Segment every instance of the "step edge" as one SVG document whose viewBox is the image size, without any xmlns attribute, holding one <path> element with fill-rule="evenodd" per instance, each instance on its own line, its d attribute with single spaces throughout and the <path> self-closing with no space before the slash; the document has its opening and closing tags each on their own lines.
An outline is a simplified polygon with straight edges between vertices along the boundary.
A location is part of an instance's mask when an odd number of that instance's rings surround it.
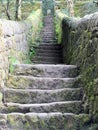
<svg viewBox="0 0 98 130">
<path fill-rule="evenodd" d="M 44 103 L 40 103 L 26 104 L 15 103 L 9 102 L 11 103 L 6 103 L 7 106 L 17 106 L 28 107 L 39 106 L 43 106 L 54 105 L 58 104 L 63 105 L 61 104 L 66 104 L 79 103 L 83 103 L 81 102 L 83 101 L 79 100 L 74 101 L 76 100 L 72 101 L 64 101 L 58 102 Z"/>
</svg>

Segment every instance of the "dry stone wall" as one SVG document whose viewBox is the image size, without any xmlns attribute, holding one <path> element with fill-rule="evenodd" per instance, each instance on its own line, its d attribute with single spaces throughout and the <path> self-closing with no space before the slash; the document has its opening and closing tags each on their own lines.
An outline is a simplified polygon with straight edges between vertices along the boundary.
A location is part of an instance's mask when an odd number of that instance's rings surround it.
<svg viewBox="0 0 98 130">
<path fill-rule="evenodd" d="M 94 13 L 95 14 L 86 15 L 85 17 L 81 18 L 70 18 L 67 16 L 57 11 L 56 13 L 56 17 L 57 21 L 59 19 L 60 22 L 58 22 L 61 29 L 62 37 L 61 36 L 61 41 L 63 48 L 63 58 L 65 63 L 70 64 L 75 64 L 78 66 L 79 66 L 81 78 L 80 81 L 80 85 L 83 87 L 84 91 L 84 98 L 83 96 L 84 108 L 85 112 L 90 114 L 92 119 L 93 124 L 94 123 L 98 123 L 98 12 Z M 98 130 L 98 127 L 97 128 Z"/>
<path fill-rule="evenodd" d="M 14 62 L 23 63 L 23 61 L 27 60 L 29 49 L 29 43 L 30 39 L 34 39 L 33 40 L 37 37 L 35 36 L 39 30 L 39 27 L 42 20 L 41 11 L 39 10 L 34 13 L 31 14 L 27 19 L 27 20 L 20 22 L 11 21 L 2 19 L 0 19 L 0 88 L 1 90 L 4 86 L 8 77 L 9 70 L 9 66 L 10 62 Z M 37 22 L 35 22 L 36 20 Z M 36 23 L 36 25 L 34 24 Z"/>
</svg>

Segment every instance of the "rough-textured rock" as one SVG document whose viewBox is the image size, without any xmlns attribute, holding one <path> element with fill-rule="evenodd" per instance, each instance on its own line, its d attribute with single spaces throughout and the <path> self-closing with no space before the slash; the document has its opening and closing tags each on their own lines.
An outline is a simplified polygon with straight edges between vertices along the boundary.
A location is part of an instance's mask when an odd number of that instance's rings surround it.
<svg viewBox="0 0 98 130">
<path fill-rule="evenodd" d="M 76 88 L 80 87 L 78 83 L 78 79 L 79 81 L 78 77 L 76 78 L 53 78 L 49 77 L 51 78 L 43 77 L 37 77 L 27 76 L 23 76 L 17 75 L 19 76 L 9 75 L 9 79 L 7 83 L 7 85 L 9 88 L 24 89 L 22 88 L 29 89 L 50 89 L 52 90 L 62 88 L 74 88 L 72 87 Z"/>
<path fill-rule="evenodd" d="M 27 18 L 29 19 L 22 22 L 11 21 L 2 19 L 0 19 L 0 87 L 2 87 L 3 88 L 6 81 L 8 77 L 9 68 L 9 64 L 16 63 L 14 62 L 20 63 L 27 59 L 28 56 L 27 55 L 29 51 L 28 36 L 29 35 L 32 33 L 35 33 L 32 31 L 33 32 L 30 32 L 33 26 L 37 30 L 33 30 L 36 32 L 38 31 L 40 23 L 42 19 L 41 18 L 41 11 L 39 10 L 35 13 L 37 14 L 33 14 L 30 16 L 34 17 L 32 16 L 36 15 L 36 18 L 38 22 L 37 21 L 36 27 L 33 25 L 36 25 L 31 22 L 35 20 L 35 18 L 31 20 L 31 18 L 29 17 Z M 12 67 L 10 67 L 10 71 L 12 71 Z M 35 39 L 36 36 L 31 36 Z M 30 40 L 30 37 L 29 38 Z"/>
<path fill-rule="evenodd" d="M 49 16 L 45 16 L 43 22 L 44 20 L 44 26 L 41 32 L 41 40 L 39 44 L 37 45 L 39 46 L 33 46 L 33 47 L 35 54 L 33 57 L 31 57 L 33 63 L 38 64 L 36 63 L 41 64 L 61 64 L 63 63 L 62 54 L 62 46 L 59 44 L 57 44 L 57 40 L 55 38 L 54 23 L 54 19 L 52 15 L 47 15 Z"/>
<path fill-rule="evenodd" d="M 70 113 L 74 113 L 78 114 L 79 113 L 83 113 L 83 109 L 82 102 L 80 101 L 65 101 L 61 102 L 55 102 L 49 103 L 33 104 L 25 104 L 11 103 L 7 103 L 7 107 L 3 107 L 1 111 L 3 113 L 8 113 L 17 112 L 26 113 L 33 112 L 40 113 L 47 112 L 45 113 L 54 112 L 60 112 L 65 113 L 63 112 Z"/>
<path fill-rule="evenodd" d="M 60 101 L 64 101 L 67 100 L 65 101 L 77 100 L 81 100 L 83 93 L 82 95 L 82 90 L 79 88 L 71 89 L 73 88 L 66 88 L 64 89 L 48 90 L 49 91 L 45 90 L 43 90 L 37 89 L 39 90 L 33 89 L 35 90 L 29 89 L 24 90 L 18 89 L 5 89 L 4 92 L 5 102 L 12 102 L 25 104 L 28 103 L 26 104 L 33 103 L 47 103 Z"/>
<path fill-rule="evenodd" d="M 17 113 L 6 114 L 7 119 L 6 120 L 7 123 L 2 127 L 6 128 L 3 130 L 15 130 L 17 127 L 17 130 L 77 130 L 79 127 L 79 130 L 83 130 L 84 125 L 89 122 L 89 116 L 85 114 L 78 115 L 66 113 L 62 113 L 58 112 L 59 113 L 38 113 L 40 114 L 36 113 L 29 113 L 25 114 Z M 86 118 L 85 119 L 85 120 L 82 119 Z M 82 125 L 81 123 L 82 121 Z M 78 122 L 78 126 L 77 124 Z"/>
<path fill-rule="evenodd" d="M 57 18 L 59 18 L 59 20 L 57 19 L 62 25 L 62 39 L 61 39 L 63 46 L 63 54 L 64 62 L 68 64 L 77 64 L 78 67 L 79 65 L 80 71 L 81 76 L 82 75 L 81 82 L 84 89 L 84 94 L 83 98 L 84 102 L 84 107 L 86 110 L 86 112 L 90 113 L 92 117 L 93 123 L 95 120 L 95 115 L 98 115 L 97 107 L 96 103 L 98 103 L 97 93 L 97 89 L 96 89 L 98 85 L 95 84 L 95 81 L 98 77 L 98 34 L 98 26 L 97 28 L 98 22 L 98 12 L 93 13 L 95 14 L 86 15 L 85 17 L 76 20 L 75 18 L 72 19 L 61 13 L 57 12 Z M 59 26 L 58 24 L 59 28 L 61 28 L 60 24 Z M 59 33 L 61 34 L 61 29 Z M 90 128 L 93 129 L 93 128 L 94 127 Z M 98 119 L 97 122 L 98 124 Z"/>
<path fill-rule="evenodd" d="M 52 65 L 46 65 L 48 64 L 44 65 L 42 64 L 34 65 L 18 64 L 14 64 L 13 67 L 14 67 L 13 72 L 14 75 L 29 75 L 37 77 L 45 77 L 58 78 L 56 77 L 60 78 L 73 77 L 77 75 L 78 71 L 76 66 L 74 65 L 54 65 L 50 66 Z"/>
</svg>

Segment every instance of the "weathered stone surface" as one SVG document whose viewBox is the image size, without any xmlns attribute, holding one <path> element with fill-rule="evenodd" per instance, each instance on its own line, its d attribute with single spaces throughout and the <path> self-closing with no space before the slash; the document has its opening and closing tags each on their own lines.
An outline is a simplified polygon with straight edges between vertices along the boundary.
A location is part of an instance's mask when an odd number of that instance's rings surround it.
<svg viewBox="0 0 98 130">
<path fill-rule="evenodd" d="M 78 82 L 78 78 L 48 78 L 40 77 L 24 76 L 18 76 L 10 75 L 9 78 L 7 85 L 9 88 L 15 88 L 20 89 L 24 88 L 31 89 L 49 89 L 53 90 L 52 89 L 66 88 L 70 87 L 69 88 L 75 87 L 75 88 L 79 87 L 77 83 Z"/>
<path fill-rule="evenodd" d="M 4 130 L 13 130 L 17 128 L 17 130 L 75 130 L 79 128 L 79 130 L 84 130 L 83 128 L 88 121 L 89 123 L 89 115 L 83 114 L 79 115 L 75 115 L 70 113 L 30 113 L 24 114 L 16 113 L 6 114 L 7 117 L 6 122 L 7 120 L 6 126 Z M 81 127 L 81 123 L 82 121 L 82 125 Z M 80 120 L 80 123 L 78 123 L 79 122 Z M 77 122 L 78 124 L 77 126 Z"/>
<path fill-rule="evenodd" d="M 91 124 L 89 115 L 81 114 L 83 112 L 82 109 L 82 102 L 83 92 L 81 87 L 77 85 L 79 78 L 76 78 L 77 74 L 76 66 L 71 66 L 73 65 L 68 66 L 54 65 L 48 66 L 50 65 L 14 65 L 15 71 L 12 73 L 16 75 L 9 75 L 9 80 L 8 78 L 7 86 L 3 91 L 3 99 L 4 105 L 0 107 L 0 112 L 7 113 L 9 114 L 0 115 L 1 116 L 0 121 L 1 127 L 5 130 L 16 130 L 14 129 L 21 130 L 87 130 L 87 125 Z M 15 25 L 17 24 L 20 27 L 14 30 L 16 34 L 12 36 L 13 38 L 13 42 L 16 38 L 16 42 L 13 44 L 9 43 L 13 49 L 13 45 L 14 46 L 14 50 L 11 50 L 16 57 L 20 57 L 21 51 L 26 50 L 27 46 L 26 42 L 27 38 L 26 39 L 23 33 L 24 33 L 24 24 L 27 28 L 32 26 L 23 23 L 22 27 L 23 25 L 22 35 L 19 34 L 21 28 L 19 24 L 21 24 L 16 22 Z M 92 47 L 92 42 L 89 46 L 87 43 L 85 48 L 84 46 L 84 52 L 86 55 L 81 58 L 85 59 L 85 56 L 87 56 L 85 67 L 88 66 L 91 61 L 95 61 L 96 56 L 92 55 L 90 57 L 90 50 L 93 54 L 93 51 L 96 47 L 93 48 L 93 50 L 88 48 Z M 48 44 L 46 48 L 45 42 L 41 47 L 40 51 L 45 50 L 44 53 L 48 52 L 45 49 L 53 53 L 56 49 L 56 53 L 61 50 L 61 46 L 55 45 L 55 44 L 52 46 Z M 51 38 L 49 42 L 51 42 L 51 41 L 53 37 L 50 37 L 53 33 L 54 35 L 52 28 L 51 28 L 53 21 L 51 22 L 54 18 L 48 17 L 51 19 L 49 22 L 49 19 L 45 19 L 46 21 L 46 26 L 50 23 L 49 27 L 46 27 L 47 31 L 47 35 L 50 34 L 49 38 Z M 1 78 L 5 80 L 5 74 L 5 70 L 3 71 L 2 70 L 4 64 L 0 64 L 2 65 L 1 70 L 4 74 Z M 46 38 L 43 35 L 43 39 L 48 41 L 50 39 Z M 73 51 L 73 49 L 65 51 L 69 53 Z M 75 54 L 76 57 L 80 55 L 81 56 L 80 52 L 79 50 L 76 56 Z M 84 65 L 82 60 L 80 59 L 79 58 L 79 62 Z M 81 38 L 81 39 L 85 37 L 86 31 Z M 62 56 L 60 55 L 55 55 L 57 56 L 56 58 Z M 84 23 L 83 26 L 84 29 L 86 26 Z M 55 62 L 55 64 L 60 63 L 62 62 Z M 43 34 L 45 34 L 45 30 L 43 30 Z M 78 45 L 78 43 L 76 47 L 74 50 L 78 50 L 76 49 Z M 6 38 L 10 35 L 5 35 Z M 82 27 L 80 26 L 79 26 L 81 30 Z M 74 40 L 71 41 L 74 43 Z M 65 20 L 65 22 L 69 22 L 67 21 Z M 71 23 L 67 25 L 71 25 Z M 21 41 L 20 39 L 22 39 L 22 43 Z M 43 58 L 43 62 L 45 62 L 44 60 Z M 79 115 L 75 115 L 75 114 L 79 114 Z M 73 45 L 72 43 L 71 46 Z M 91 77 L 93 76 L 92 74 Z M 22 114 L 25 113 L 27 114 Z"/>
<path fill-rule="evenodd" d="M 12 130 L 12 129 L 15 130 L 13 129 L 22 130 L 25 128 L 24 122 L 25 124 L 25 118 L 24 114 L 18 113 L 11 113 L 13 114 L 9 114 L 7 115 L 8 127 L 9 128 Z"/>
<path fill-rule="evenodd" d="M 92 117 L 98 114 L 97 105 L 98 104 L 97 100 L 97 90 L 98 90 L 94 82 L 98 77 L 98 25 L 98 12 L 93 13 L 95 14 L 86 15 L 85 17 L 76 20 L 75 22 L 75 18 L 72 19 L 61 13 L 57 12 L 57 21 L 60 21 L 57 24 L 61 30 L 60 29 L 59 34 L 63 34 L 61 39 L 63 46 L 63 52 L 64 62 L 70 64 L 77 64 L 77 67 L 78 65 L 80 69 L 80 73 L 82 76 L 82 80 L 81 78 L 83 89 L 84 87 L 84 101 L 87 106 L 87 110 L 89 107 L 88 114 L 89 112 L 92 116 Z M 60 23 L 63 25 L 61 26 L 59 23 Z M 98 121 L 97 119 L 97 123 L 98 125 Z M 60 28 L 62 27 L 62 29 Z M 62 32 L 60 31 L 62 30 Z M 93 130 L 93 127 L 92 128 Z"/>
<path fill-rule="evenodd" d="M 60 78 L 73 77 L 77 75 L 77 67 L 73 65 L 74 66 L 70 65 L 46 65 L 48 64 L 44 65 L 43 64 L 33 65 L 19 64 L 15 64 L 13 65 L 14 69 L 13 74 L 18 75 L 29 75 L 37 77 L 52 77 L 50 78 L 58 77 Z"/>
<path fill-rule="evenodd" d="M 62 48 L 61 44 L 57 44 L 56 37 L 55 39 L 54 23 L 54 19 L 52 15 L 47 15 L 49 16 L 45 16 L 43 22 L 44 20 L 44 26 L 40 34 L 41 34 L 41 41 L 39 45 L 37 46 L 33 46 L 35 53 L 35 54 L 31 59 L 33 63 L 40 64 L 61 64 L 63 63 L 62 54 Z M 46 0 L 45 3 L 47 3 Z M 50 2 L 51 1 L 47 2 L 50 3 Z"/>
<path fill-rule="evenodd" d="M 7 113 L 16 112 L 27 113 L 31 112 L 42 113 L 47 112 L 45 113 L 54 112 L 59 112 L 66 113 L 64 112 L 69 113 L 77 113 L 75 114 L 81 113 L 83 112 L 83 108 L 82 103 L 81 101 L 64 101 L 62 102 L 55 102 L 49 103 L 33 104 L 25 104 L 11 103 L 7 103 L 7 108 L 6 106 L 3 110 L 2 108 L 2 113 Z"/>
<path fill-rule="evenodd" d="M 10 62 L 9 59 L 12 60 L 11 65 L 13 61 L 14 63 L 14 60 L 17 60 L 18 62 L 19 63 L 24 61 L 27 57 L 27 55 L 29 51 L 28 38 L 28 34 L 33 33 L 32 31 L 31 33 L 31 27 L 36 28 L 35 32 L 37 32 L 39 28 L 39 25 L 42 19 L 41 18 L 41 12 L 39 9 L 36 13 L 36 16 L 37 17 L 31 19 L 30 17 L 26 20 L 22 22 L 11 21 L 3 19 L 1 20 L 0 18 L 0 87 L 4 87 L 5 81 L 6 81 L 8 77 L 9 67 Z M 37 23 L 36 27 L 34 26 L 35 24 L 31 21 L 36 19 L 38 20 Z M 32 37 L 35 39 L 36 36 Z M 35 14 L 34 14 L 33 14 L 30 16 L 35 15 Z"/>
<path fill-rule="evenodd" d="M 0 114 L 0 129 L 3 130 L 4 130 L 3 127 L 4 129 L 7 123 L 7 115 L 5 114 Z"/>
<path fill-rule="evenodd" d="M 5 98 L 5 102 L 9 102 L 22 103 L 22 104 L 27 103 L 27 104 L 32 103 L 47 103 L 60 101 L 64 101 L 67 100 L 65 101 L 76 100 L 81 100 L 82 96 L 82 92 L 80 88 L 73 89 L 69 88 L 65 88 L 65 89 L 47 90 L 39 90 L 41 89 L 35 90 L 37 89 L 33 90 L 29 89 L 24 90 L 20 89 L 6 89 L 4 90 Z"/>
</svg>

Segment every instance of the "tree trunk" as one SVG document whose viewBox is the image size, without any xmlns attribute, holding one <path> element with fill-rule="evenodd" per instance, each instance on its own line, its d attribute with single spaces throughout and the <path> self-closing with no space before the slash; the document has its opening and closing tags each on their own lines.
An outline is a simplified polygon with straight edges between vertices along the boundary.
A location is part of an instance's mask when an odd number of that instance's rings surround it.
<svg viewBox="0 0 98 130">
<path fill-rule="evenodd" d="M 71 17 L 75 16 L 74 15 L 74 4 L 73 0 L 67 0 L 67 7 Z"/>
<path fill-rule="evenodd" d="M 15 20 L 21 20 L 22 18 L 21 14 L 22 16 L 21 11 L 22 0 L 16 0 L 16 9 Z"/>
<path fill-rule="evenodd" d="M 7 0 L 7 4 L 6 6 L 3 2 L 3 0 L 1 2 L 3 7 L 4 7 L 6 14 L 9 20 L 11 20 L 10 14 L 9 11 L 10 0 Z"/>
</svg>

